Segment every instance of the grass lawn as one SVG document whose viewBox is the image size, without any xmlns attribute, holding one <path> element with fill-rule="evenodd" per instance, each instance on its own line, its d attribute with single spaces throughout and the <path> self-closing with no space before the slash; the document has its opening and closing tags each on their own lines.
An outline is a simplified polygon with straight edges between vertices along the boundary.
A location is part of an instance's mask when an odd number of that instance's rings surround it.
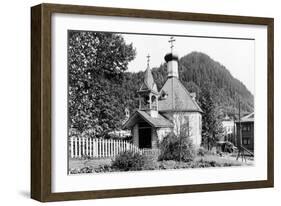
<svg viewBox="0 0 281 206">
<path fill-rule="evenodd" d="M 221 157 L 217 155 L 206 155 L 203 157 L 197 156 L 195 159 L 195 161 L 200 161 L 202 158 L 205 161 L 211 162 L 213 161 L 217 163 L 222 165 L 225 164 L 231 164 L 231 166 L 250 166 L 254 164 L 254 161 L 251 159 L 247 159 L 247 161 L 242 162 L 241 158 L 238 159 L 240 160 L 236 160 L 236 156 L 226 155 L 225 155 Z"/>
<path fill-rule="evenodd" d="M 85 167 L 99 168 L 101 166 L 106 165 L 110 165 L 112 160 L 110 159 L 112 158 L 101 158 L 97 159 L 82 160 L 78 159 L 70 159 L 69 162 L 69 168 L 76 169 L 81 169 Z"/>
<path fill-rule="evenodd" d="M 249 159 L 248 158 L 246 162 L 242 162 L 241 158 L 237 161 L 236 158 L 237 157 L 226 154 L 222 156 L 210 154 L 203 156 L 196 156 L 194 160 L 190 162 L 179 162 L 171 160 L 165 161 L 159 161 L 149 162 L 147 166 L 142 170 L 158 170 L 169 169 L 192 168 L 197 168 L 218 167 L 242 166 L 250 166 L 254 164 L 254 161 Z M 99 159 L 90 159 L 86 160 L 70 159 L 69 164 L 70 172 L 74 174 L 79 173 L 95 173 L 115 171 L 110 168 L 112 160 L 111 158 L 101 158 Z"/>
</svg>

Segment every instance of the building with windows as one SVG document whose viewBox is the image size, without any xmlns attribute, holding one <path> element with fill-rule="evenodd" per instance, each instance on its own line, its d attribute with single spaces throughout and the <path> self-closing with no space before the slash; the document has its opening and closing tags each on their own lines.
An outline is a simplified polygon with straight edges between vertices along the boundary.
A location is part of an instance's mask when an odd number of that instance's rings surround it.
<svg viewBox="0 0 281 206">
<path fill-rule="evenodd" d="M 138 110 L 134 112 L 124 124 L 122 128 L 131 130 L 134 144 L 141 148 L 149 148 L 154 149 L 158 148 L 158 144 L 168 133 L 173 132 L 178 135 L 183 127 L 187 127 L 186 132 L 186 136 L 190 137 L 196 146 L 200 146 L 201 142 L 201 115 L 202 111 L 195 99 L 195 94 L 191 95 L 183 85 L 179 79 L 178 70 L 178 56 L 172 52 L 165 55 L 165 60 L 167 63 L 168 77 L 163 87 L 158 91 L 157 87 L 154 81 L 149 64 L 149 55 L 148 58 L 147 67 L 145 71 L 143 83 L 138 92 L 139 100 L 139 106 Z"/>
<path fill-rule="evenodd" d="M 251 151 L 254 151 L 254 112 L 253 112 L 241 118 L 241 121 L 237 121 L 235 122 L 237 130 L 236 130 L 238 142 L 239 142 L 238 145 L 241 141 L 242 146 Z"/>
</svg>

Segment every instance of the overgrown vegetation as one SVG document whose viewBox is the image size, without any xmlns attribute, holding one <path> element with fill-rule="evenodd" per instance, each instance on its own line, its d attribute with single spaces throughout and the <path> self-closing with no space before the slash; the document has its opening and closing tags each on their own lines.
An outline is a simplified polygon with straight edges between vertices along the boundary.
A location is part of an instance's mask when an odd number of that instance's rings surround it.
<svg viewBox="0 0 281 206">
<path fill-rule="evenodd" d="M 193 160 L 195 156 L 196 155 L 194 146 L 190 138 L 185 136 L 176 135 L 173 133 L 171 133 L 164 137 L 161 143 L 160 144 L 160 149 L 161 153 L 159 157 L 159 161 L 166 160 L 170 160 L 188 162 Z"/>
<path fill-rule="evenodd" d="M 217 155 L 206 154 L 203 156 L 196 156 L 193 161 L 185 162 L 181 162 L 173 160 L 152 161 L 147 159 L 143 156 L 144 160 L 144 164 L 140 167 L 130 166 L 125 166 L 123 163 L 118 165 L 123 165 L 121 169 L 112 165 L 114 164 L 103 164 L 96 166 L 89 165 L 87 166 L 84 165 L 79 168 L 74 168 L 69 171 L 70 174 L 91 173 L 95 173 L 116 172 L 125 171 L 152 170 L 156 170 L 179 169 L 197 168 L 218 167 L 223 167 L 240 166 L 244 164 L 234 160 L 223 158 Z M 127 160 L 123 160 L 127 162 Z M 123 168 L 127 168 L 126 170 Z"/>
<path fill-rule="evenodd" d="M 145 164 L 145 158 L 141 154 L 132 152 L 130 151 L 126 151 L 118 155 L 112 163 L 112 168 L 115 169 L 122 171 L 131 171 L 142 170 Z"/>
</svg>

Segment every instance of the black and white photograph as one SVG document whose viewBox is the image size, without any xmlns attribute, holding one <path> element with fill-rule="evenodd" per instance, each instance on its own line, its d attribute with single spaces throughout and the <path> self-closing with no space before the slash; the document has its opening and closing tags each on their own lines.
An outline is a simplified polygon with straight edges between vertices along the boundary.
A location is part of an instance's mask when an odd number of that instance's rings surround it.
<svg viewBox="0 0 281 206">
<path fill-rule="evenodd" d="M 73 175 L 90 173 L 133 172 L 153 170 L 194 169 L 204 169 L 232 167 L 250 167 L 255 165 L 254 105 L 255 83 L 255 39 L 247 38 L 241 38 L 175 35 L 151 34 L 72 30 L 68 30 L 67 38 L 68 44 L 67 48 L 68 106 L 68 134 L 65 141 L 68 147 L 68 174 Z"/>
</svg>

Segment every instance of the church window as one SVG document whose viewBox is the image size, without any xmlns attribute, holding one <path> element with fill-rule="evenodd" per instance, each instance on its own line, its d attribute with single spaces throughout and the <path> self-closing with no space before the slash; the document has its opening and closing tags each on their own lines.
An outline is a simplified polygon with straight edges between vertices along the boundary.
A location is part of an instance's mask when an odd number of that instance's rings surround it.
<svg viewBox="0 0 281 206">
<path fill-rule="evenodd" d="M 156 96 L 153 95 L 151 98 L 151 107 L 153 110 L 157 110 L 157 103 Z"/>
</svg>

